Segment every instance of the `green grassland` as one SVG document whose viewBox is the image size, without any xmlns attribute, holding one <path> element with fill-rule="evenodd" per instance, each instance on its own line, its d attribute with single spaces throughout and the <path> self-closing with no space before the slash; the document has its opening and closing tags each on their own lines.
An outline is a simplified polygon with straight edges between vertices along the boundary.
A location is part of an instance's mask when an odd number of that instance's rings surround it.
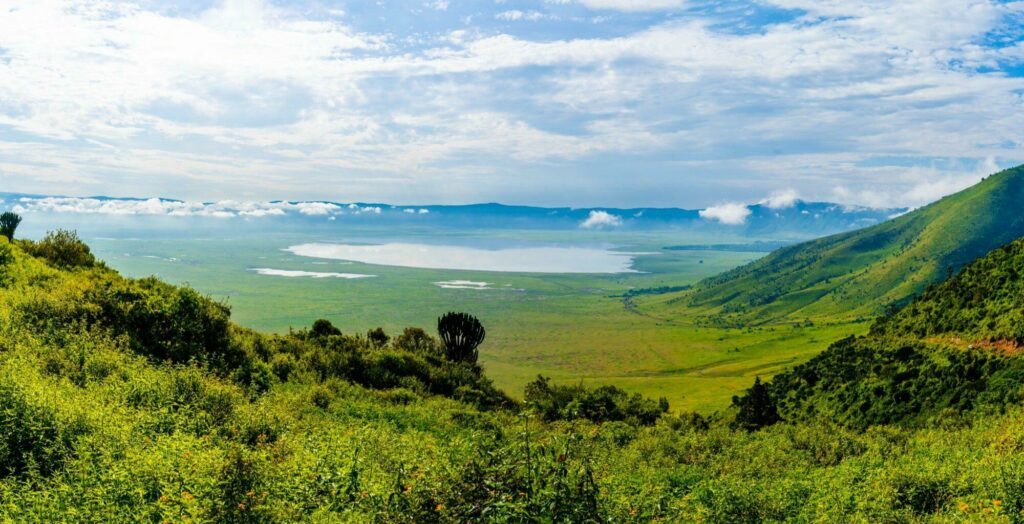
<svg viewBox="0 0 1024 524">
<path fill-rule="evenodd" d="M 768 376 L 806 359 L 834 340 L 864 330 L 865 325 L 820 323 L 814 327 L 764 326 L 753 329 L 723 329 L 698 325 L 698 318 L 647 313 L 647 304 L 657 302 L 658 295 L 643 295 L 623 300 L 628 290 L 689 285 L 757 258 L 761 253 L 717 251 L 664 251 L 661 247 L 686 242 L 711 242 L 705 238 L 684 238 L 673 232 L 631 234 L 535 231 L 418 232 L 422 238 L 455 240 L 482 236 L 536 242 L 590 243 L 615 244 L 623 251 L 654 253 L 636 258 L 635 274 L 523 274 L 402 268 L 318 260 L 294 256 L 281 250 L 296 243 L 337 238 L 323 234 L 286 233 L 199 238 L 133 239 L 89 238 L 97 253 L 112 266 L 131 276 L 155 275 L 174 283 L 187 283 L 232 307 L 233 319 L 243 325 L 274 333 L 310 325 L 317 318 L 327 318 L 347 333 L 361 333 L 380 325 L 391 333 L 410 325 L 431 328 L 440 314 L 449 310 L 467 310 L 478 316 L 488 328 L 488 338 L 482 349 L 482 361 L 498 386 L 518 397 L 526 383 L 542 374 L 562 383 L 613 384 L 654 397 L 668 397 L 673 410 L 715 411 L 726 407 L 731 397 L 758 375 Z M 372 273 L 376 278 L 354 280 L 293 278 L 260 275 L 248 270 L 254 267 L 325 272 Z M 442 289 L 432 283 L 457 279 L 492 282 L 494 290 Z"/>
</svg>

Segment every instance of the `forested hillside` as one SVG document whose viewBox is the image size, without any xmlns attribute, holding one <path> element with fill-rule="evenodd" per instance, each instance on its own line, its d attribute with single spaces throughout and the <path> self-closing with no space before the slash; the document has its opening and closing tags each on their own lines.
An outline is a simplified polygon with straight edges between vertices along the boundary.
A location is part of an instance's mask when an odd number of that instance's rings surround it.
<svg viewBox="0 0 1024 524">
<path fill-rule="evenodd" d="M 902 303 L 909 297 L 991 250 L 1024 235 L 1024 215 L 1019 211 L 1024 194 L 1024 165 L 992 175 L 973 187 L 878 225 L 783 248 L 757 261 L 705 281 L 675 303 L 680 307 L 695 307 L 732 324 L 762 323 L 782 319 L 871 317 L 889 305 Z"/>
<path fill-rule="evenodd" d="M 843 394 L 818 402 L 821 390 L 802 368 L 765 386 L 759 383 L 728 412 L 715 414 L 674 413 L 669 406 L 612 388 L 588 389 L 536 380 L 518 403 L 493 387 L 474 358 L 482 333 L 468 316 L 438 327 L 477 335 L 468 345 L 414 328 L 390 335 L 374 328 L 363 334 L 343 334 L 326 321 L 280 336 L 263 335 L 232 324 L 229 308 L 186 288 L 170 286 L 155 279 L 126 280 L 97 261 L 73 233 L 61 232 L 36 242 L 0 240 L 0 520 L 27 522 L 98 521 L 200 522 L 576 522 L 953 521 L 1020 521 L 1024 507 L 1024 414 L 1018 404 L 1019 380 L 993 388 L 993 370 L 1015 367 L 1014 359 L 986 349 L 946 349 L 973 356 L 962 368 L 978 371 L 976 402 L 946 402 L 948 417 L 878 416 L 871 420 L 832 416 L 861 408 Z M 962 366 L 926 352 L 933 342 L 918 342 L 922 348 L 909 360 L 897 349 L 893 361 L 920 378 L 916 393 L 934 392 L 929 365 Z M 1016 283 L 1017 254 L 969 268 L 955 289 L 969 290 L 969 275 L 992 274 L 991 282 Z M 835 408 L 812 413 L 778 397 L 799 391 L 786 380 L 811 383 L 807 403 Z M 1008 332 L 967 323 L 925 335 L 972 334 L 1001 340 Z M 898 315 L 878 323 L 877 341 L 920 336 L 899 327 Z M 844 353 L 834 348 L 812 367 L 828 372 Z M 866 355 L 863 366 L 887 376 L 887 363 Z M 1021 308 L 1021 299 L 1000 291 L 1005 307 Z M 847 389 L 874 391 L 846 378 Z M 935 375 L 954 384 L 960 372 Z"/>
<path fill-rule="evenodd" d="M 1024 361 L 1021 357 L 1024 331 L 1024 238 L 992 251 L 942 283 L 933 285 L 905 307 L 878 318 L 867 336 L 842 340 L 807 363 L 774 378 L 769 388 L 782 418 L 793 421 L 824 418 L 855 427 L 894 423 L 917 425 L 955 421 L 980 413 L 998 413 L 1024 400 Z"/>
</svg>

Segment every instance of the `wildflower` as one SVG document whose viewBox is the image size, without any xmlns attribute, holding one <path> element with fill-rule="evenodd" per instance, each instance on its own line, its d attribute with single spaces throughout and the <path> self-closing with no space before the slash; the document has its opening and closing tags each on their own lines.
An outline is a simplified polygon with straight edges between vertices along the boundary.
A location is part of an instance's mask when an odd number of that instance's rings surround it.
<svg viewBox="0 0 1024 524">
<path fill-rule="evenodd" d="M 997 507 L 1002 505 L 1002 501 L 998 499 L 996 499 L 992 501 L 992 504 Z"/>
<path fill-rule="evenodd" d="M 959 505 L 959 507 L 960 511 L 965 512 L 970 508 L 969 504 L 962 502 Z"/>
<path fill-rule="evenodd" d="M 435 510 L 435 511 L 440 512 L 444 510 L 444 505 L 439 503 L 439 504 L 436 505 Z"/>
</svg>

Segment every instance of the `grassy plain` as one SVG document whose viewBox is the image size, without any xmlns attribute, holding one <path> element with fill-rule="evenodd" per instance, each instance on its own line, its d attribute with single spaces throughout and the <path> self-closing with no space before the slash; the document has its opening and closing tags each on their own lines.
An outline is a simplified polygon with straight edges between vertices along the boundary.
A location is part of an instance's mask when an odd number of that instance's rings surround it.
<svg viewBox="0 0 1024 524">
<path fill-rule="evenodd" d="M 717 239 L 685 237 L 673 232 L 637 233 L 522 231 L 404 232 L 404 239 L 455 243 L 482 237 L 494 241 L 606 244 L 624 251 L 654 253 L 636 258 L 636 274 L 529 274 L 399 268 L 298 257 L 281 250 L 297 243 L 312 241 L 373 241 L 391 233 L 363 229 L 342 235 L 319 232 L 246 233 L 195 238 L 120 238 L 93 236 L 86 238 L 100 257 L 129 276 L 155 275 L 173 283 L 185 283 L 231 305 L 234 319 L 242 325 L 276 333 L 307 326 L 316 318 L 327 318 L 346 332 L 363 332 L 380 324 L 392 334 L 407 326 L 432 327 L 437 316 L 448 310 L 465 310 L 479 316 L 488 329 L 488 338 L 480 351 L 489 376 L 512 396 L 521 396 L 524 385 L 540 373 L 562 383 L 612 384 L 653 397 L 667 397 L 674 411 L 691 410 L 710 412 L 726 407 L 732 395 L 749 386 L 755 375 L 769 376 L 816 354 L 837 338 L 865 329 L 858 324 L 778 325 L 746 329 L 701 327 L 698 318 L 676 308 L 661 308 L 659 295 L 642 295 L 625 302 L 623 294 L 631 289 L 686 285 L 758 258 L 760 253 L 717 251 L 663 251 L 661 247 L 680 243 L 721 242 Z M 250 270 L 257 267 L 324 272 L 365 273 L 377 276 L 358 280 L 295 278 L 260 275 Z M 493 290 L 443 289 L 433 283 L 455 279 L 491 282 Z"/>
</svg>

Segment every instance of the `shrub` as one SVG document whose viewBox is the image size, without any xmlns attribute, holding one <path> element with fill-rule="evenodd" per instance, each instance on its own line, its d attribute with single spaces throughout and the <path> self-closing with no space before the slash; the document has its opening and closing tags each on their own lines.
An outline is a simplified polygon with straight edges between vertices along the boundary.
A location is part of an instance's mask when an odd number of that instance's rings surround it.
<svg viewBox="0 0 1024 524">
<path fill-rule="evenodd" d="M 390 338 L 380 326 L 367 332 L 367 339 L 374 348 L 381 348 L 386 347 L 390 339 Z"/>
<path fill-rule="evenodd" d="M 65 461 L 74 454 L 75 439 L 88 431 L 85 423 L 79 420 L 64 421 L 53 408 L 33 402 L 17 385 L 5 381 L 0 383 L 0 477 L 25 474 L 31 472 L 47 477 L 62 467 Z"/>
<path fill-rule="evenodd" d="M 404 328 L 403 333 L 394 339 L 393 346 L 397 349 L 417 353 L 426 353 L 433 354 L 439 352 L 439 342 L 433 337 L 420 328 L 410 328 Z"/>
<path fill-rule="evenodd" d="M 37 242 L 26 244 L 28 252 L 36 257 L 44 259 L 54 266 L 65 269 L 84 267 L 92 267 L 97 262 L 90 249 L 78 236 L 76 232 L 62 229 L 47 233 L 43 239 Z"/>
<path fill-rule="evenodd" d="M 581 385 L 573 386 L 552 385 L 547 377 L 539 376 L 536 380 L 526 386 L 524 395 L 526 403 L 541 414 L 545 420 L 568 420 L 583 418 L 596 422 L 623 421 L 638 425 L 653 425 L 668 409 L 667 401 L 657 402 L 645 398 L 638 394 L 629 395 L 626 391 L 614 386 L 603 386 L 593 389 L 588 389 Z"/>
<path fill-rule="evenodd" d="M 110 280 L 92 289 L 87 300 L 100 305 L 99 323 L 129 337 L 133 350 L 155 359 L 181 363 L 192 361 L 209 364 L 222 369 L 233 369 L 242 364 L 246 357 L 244 349 L 233 341 L 230 332 L 230 311 L 227 306 L 208 299 L 191 288 L 170 286 L 154 278 L 149 278 L 136 281 Z"/>
<path fill-rule="evenodd" d="M 308 334 L 313 337 L 322 338 L 334 335 L 340 335 L 342 334 L 341 330 L 337 328 L 329 321 L 325 319 L 318 319 L 313 324 Z"/>
</svg>

